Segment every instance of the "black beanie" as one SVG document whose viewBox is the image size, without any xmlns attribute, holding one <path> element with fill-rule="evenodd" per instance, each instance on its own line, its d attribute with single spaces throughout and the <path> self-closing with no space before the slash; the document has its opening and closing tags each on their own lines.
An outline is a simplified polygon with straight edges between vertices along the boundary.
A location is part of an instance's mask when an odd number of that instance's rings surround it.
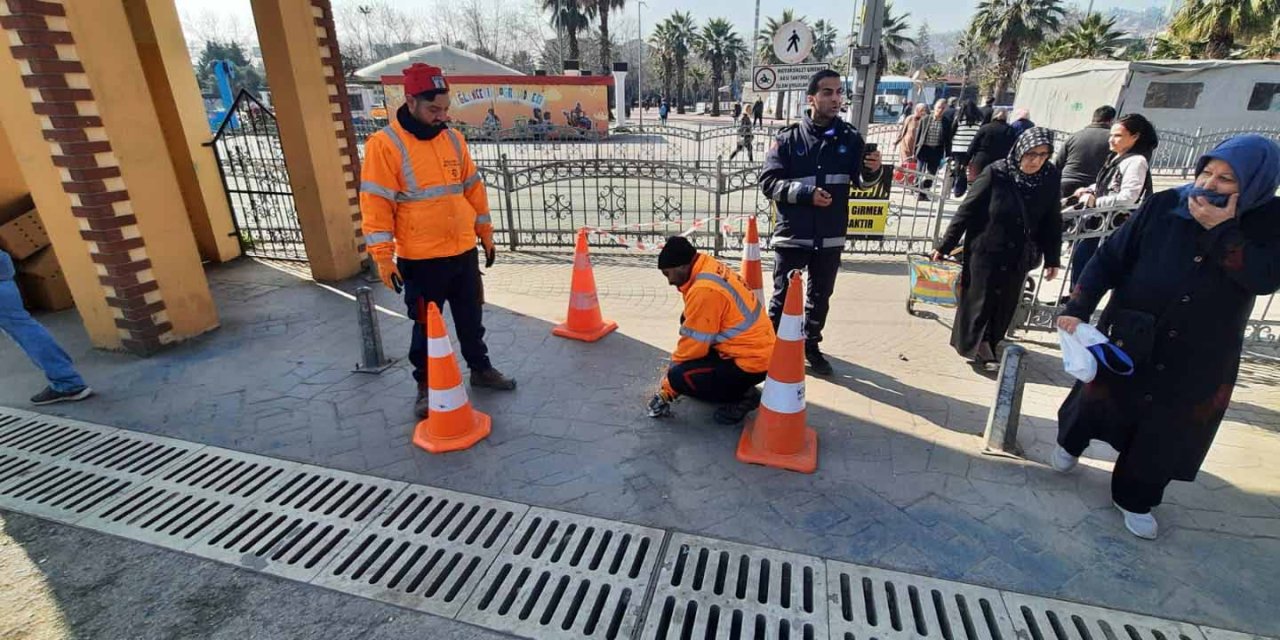
<svg viewBox="0 0 1280 640">
<path fill-rule="evenodd" d="M 682 236 L 671 236 L 666 240 L 658 258 L 658 268 L 662 269 L 683 266 L 693 262 L 697 253 L 695 248 L 688 239 Z"/>
</svg>

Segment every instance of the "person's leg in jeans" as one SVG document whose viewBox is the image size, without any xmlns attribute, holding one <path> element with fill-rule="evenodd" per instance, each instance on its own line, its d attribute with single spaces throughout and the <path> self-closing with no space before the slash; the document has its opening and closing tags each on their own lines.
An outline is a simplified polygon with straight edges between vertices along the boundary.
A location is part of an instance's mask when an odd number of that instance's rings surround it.
<svg viewBox="0 0 1280 640">
<path fill-rule="evenodd" d="M 472 373 L 486 371 L 492 368 L 484 338 L 485 330 L 482 320 L 482 305 L 480 299 L 478 268 L 478 251 L 473 249 L 466 253 L 449 259 L 451 263 L 450 275 L 451 283 L 448 293 L 448 299 L 462 355 Z"/>
<path fill-rule="evenodd" d="M 943 156 L 943 149 L 940 147 L 933 147 L 925 146 L 920 148 L 918 154 L 919 169 L 927 175 L 919 188 L 926 190 L 932 186 L 932 178 L 939 170 Z"/>
<path fill-rule="evenodd" d="M 6 279 L 0 281 L 0 329 L 16 342 L 33 363 L 43 371 L 51 389 L 59 394 L 69 394 L 84 390 L 87 384 L 75 369 L 70 356 L 60 347 L 51 334 L 26 311 L 15 281 Z"/>
</svg>

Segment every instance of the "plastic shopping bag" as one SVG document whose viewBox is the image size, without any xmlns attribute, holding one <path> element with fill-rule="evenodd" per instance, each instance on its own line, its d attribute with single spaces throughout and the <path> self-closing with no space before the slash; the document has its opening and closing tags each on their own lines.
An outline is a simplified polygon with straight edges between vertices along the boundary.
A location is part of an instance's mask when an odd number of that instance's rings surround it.
<svg viewBox="0 0 1280 640">
<path fill-rule="evenodd" d="M 1133 375 L 1134 367 L 1132 360 L 1126 353 L 1110 342 L 1106 335 L 1090 324 L 1080 323 L 1073 334 L 1058 328 L 1059 337 L 1062 353 L 1064 370 L 1077 379 L 1086 383 L 1092 382 L 1096 376 L 1099 362 L 1116 374 L 1123 376 Z"/>
</svg>

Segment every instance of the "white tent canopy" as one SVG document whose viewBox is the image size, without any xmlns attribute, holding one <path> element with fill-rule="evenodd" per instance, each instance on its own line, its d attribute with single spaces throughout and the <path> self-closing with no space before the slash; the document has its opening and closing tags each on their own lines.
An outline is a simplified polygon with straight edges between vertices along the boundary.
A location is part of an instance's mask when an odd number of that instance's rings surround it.
<svg viewBox="0 0 1280 640">
<path fill-rule="evenodd" d="M 1275 128 L 1278 122 L 1277 109 L 1280 103 L 1272 97 L 1280 80 L 1280 61 L 1256 60 L 1229 61 L 1219 60 L 1194 61 L 1158 60 L 1138 62 L 1072 59 L 1028 71 L 1022 75 L 1014 105 L 1029 109 L 1033 121 L 1040 125 L 1072 132 L 1088 124 L 1094 108 L 1111 104 L 1121 113 L 1141 113 L 1152 121 L 1158 129 L 1188 131 L 1236 128 Z"/>
<path fill-rule="evenodd" d="M 448 75 L 512 75 L 521 76 L 525 74 L 494 61 L 464 50 L 441 44 L 434 44 L 429 46 L 396 55 L 357 70 L 354 75 L 357 80 L 376 83 L 380 81 L 382 76 L 390 76 L 401 75 L 404 69 L 415 63 L 424 63 L 439 67 Z"/>
</svg>

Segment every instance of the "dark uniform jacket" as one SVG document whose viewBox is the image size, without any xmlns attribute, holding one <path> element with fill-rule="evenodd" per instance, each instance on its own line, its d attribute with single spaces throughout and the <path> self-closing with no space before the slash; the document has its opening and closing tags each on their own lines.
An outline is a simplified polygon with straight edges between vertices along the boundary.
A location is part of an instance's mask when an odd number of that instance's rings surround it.
<svg viewBox="0 0 1280 640">
<path fill-rule="evenodd" d="M 807 114 L 800 123 L 784 127 L 778 134 L 764 161 L 760 182 L 764 195 L 776 204 L 778 216 L 771 245 L 776 248 L 843 248 L 847 231 L 850 184 L 861 184 L 864 142 L 862 137 L 854 127 L 836 117 L 827 127 L 817 127 Z M 832 203 L 825 208 L 813 205 L 815 190 L 821 187 L 832 195 Z"/>
</svg>

